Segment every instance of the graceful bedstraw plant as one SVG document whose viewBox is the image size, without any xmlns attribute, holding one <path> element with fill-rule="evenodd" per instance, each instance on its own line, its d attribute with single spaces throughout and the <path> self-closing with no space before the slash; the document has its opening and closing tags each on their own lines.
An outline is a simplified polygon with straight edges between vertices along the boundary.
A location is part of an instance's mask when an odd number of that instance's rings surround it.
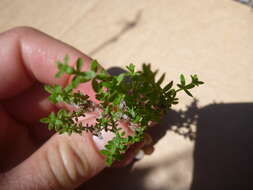
<svg viewBox="0 0 253 190">
<path fill-rule="evenodd" d="M 112 76 L 99 66 L 95 59 L 91 62 L 89 71 L 82 71 L 83 60 L 78 58 L 74 67 L 68 66 L 68 57 L 66 56 L 63 62 L 57 62 L 59 72 L 55 76 L 60 77 L 64 74 L 71 75 L 72 79 L 70 83 L 65 87 L 58 85 L 51 86 L 46 84 L 45 90 L 50 93 L 49 100 L 55 104 L 62 102 L 73 106 L 73 111 L 69 111 L 65 109 L 61 109 L 56 113 L 52 111 L 48 117 L 41 119 L 41 122 L 48 124 L 49 130 L 54 130 L 61 134 L 66 133 L 70 134 L 75 133 L 81 133 L 85 131 L 101 138 L 101 131 L 109 131 L 114 133 L 115 135 L 105 146 L 101 152 L 106 158 L 107 165 L 111 166 L 114 161 L 122 159 L 124 154 L 130 146 L 143 140 L 144 136 L 144 131 L 154 122 L 158 122 L 165 113 L 170 109 L 172 105 L 178 103 L 177 93 L 183 91 L 190 96 L 192 96 L 189 90 L 204 83 L 198 80 L 197 75 L 191 75 L 191 82 L 187 84 L 184 75 L 180 75 L 180 82 L 175 90 L 172 81 L 163 87 L 161 85 L 165 77 L 165 73 L 156 81 L 157 71 L 152 71 L 150 65 L 143 64 L 141 71 L 136 71 L 133 63 L 126 67 L 127 71 L 117 76 Z M 88 82 L 91 81 L 93 89 L 96 93 L 96 98 L 100 103 L 95 103 L 90 100 L 88 95 L 73 90 L 80 84 Z M 92 125 L 80 123 L 79 118 L 87 113 L 97 110 L 100 112 L 95 124 Z M 119 121 L 127 121 L 133 131 L 133 135 L 127 137 L 124 131 L 117 127 Z"/>
</svg>

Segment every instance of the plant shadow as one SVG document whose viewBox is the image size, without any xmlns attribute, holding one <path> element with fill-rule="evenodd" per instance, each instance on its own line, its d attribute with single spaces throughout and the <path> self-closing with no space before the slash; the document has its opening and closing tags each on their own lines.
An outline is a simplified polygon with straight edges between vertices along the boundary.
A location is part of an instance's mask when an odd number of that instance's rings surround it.
<svg viewBox="0 0 253 190">
<path fill-rule="evenodd" d="M 253 182 L 251 182 L 253 175 L 253 168 L 251 163 L 253 158 L 253 103 L 234 103 L 210 104 L 203 107 L 198 107 L 198 101 L 194 99 L 187 109 L 178 111 L 172 110 L 164 117 L 161 123 L 157 126 L 150 128 L 149 132 L 153 138 L 156 144 L 168 131 L 172 131 L 180 135 L 187 140 L 195 141 L 193 160 L 193 175 L 191 187 L 187 186 L 182 189 L 201 190 L 205 189 L 208 190 L 224 190 L 253 189 Z M 114 190 L 118 189 L 127 190 L 131 189 L 146 190 L 150 190 L 146 183 L 147 176 L 153 175 L 154 170 L 160 167 L 167 168 L 168 176 L 165 184 L 158 188 L 152 188 L 152 190 L 176 190 L 176 185 L 172 178 L 178 178 L 178 176 L 171 177 L 171 173 L 176 173 L 173 165 L 187 158 L 191 157 L 191 149 L 173 157 L 162 160 L 159 164 L 142 168 L 132 168 L 134 163 L 129 166 L 120 169 L 116 168 L 107 168 L 96 177 L 81 186 L 78 190 L 87 189 L 107 189 Z M 125 71 L 118 68 L 112 68 L 107 71 L 111 74 L 119 74 Z"/>
<path fill-rule="evenodd" d="M 191 190 L 197 190 L 204 189 L 209 190 L 213 189 L 220 190 L 231 189 L 229 190 L 237 189 L 253 189 L 253 183 L 251 180 L 253 176 L 253 168 L 252 164 L 253 156 L 253 122 L 252 118 L 253 116 L 253 103 L 233 103 L 229 104 L 214 104 L 206 106 L 200 109 L 198 122 L 198 128 L 195 142 L 194 159 L 194 167 L 193 180 Z"/>
</svg>

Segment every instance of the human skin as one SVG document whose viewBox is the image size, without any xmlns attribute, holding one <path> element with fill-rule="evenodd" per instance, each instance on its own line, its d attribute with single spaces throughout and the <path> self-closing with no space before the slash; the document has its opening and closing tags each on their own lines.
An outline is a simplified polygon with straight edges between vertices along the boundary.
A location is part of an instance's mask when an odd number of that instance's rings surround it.
<svg viewBox="0 0 253 190">
<path fill-rule="evenodd" d="M 70 63 L 74 63 L 79 56 L 84 60 L 84 70 L 88 70 L 91 59 L 78 50 L 51 37 L 35 29 L 27 27 L 18 27 L 0 34 L 0 124 L 0 186 L 2 190 L 13 190 L 17 189 L 22 190 L 39 189 L 37 190 L 60 189 L 73 189 L 97 174 L 105 168 L 105 158 L 99 153 L 99 149 L 105 145 L 106 133 L 103 140 L 95 139 L 88 133 L 67 135 L 60 135 L 49 132 L 45 126 L 38 122 L 40 118 L 47 116 L 50 112 L 58 109 L 58 107 L 50 103 L 47 99 L 48 95 L 43 89 L 43 84 L 58 84 L 64 86 L 69 82 L 69 76 L 65 75 L 59 79 L 54 77 L 57 70 L 55 61 L 62 60 L 67 53 L 70 59 Z M 95 102 L 94 93 L 92 90 L 91 85 L 88 83 L 80 86 L 78 90 L 87 93 Z M 90 113 L 82 122 L 94 122 L 97 115 L 96 113 Z M 128 127 L 124 124 L 121 124 L 123 129 Z"/>
</svg>

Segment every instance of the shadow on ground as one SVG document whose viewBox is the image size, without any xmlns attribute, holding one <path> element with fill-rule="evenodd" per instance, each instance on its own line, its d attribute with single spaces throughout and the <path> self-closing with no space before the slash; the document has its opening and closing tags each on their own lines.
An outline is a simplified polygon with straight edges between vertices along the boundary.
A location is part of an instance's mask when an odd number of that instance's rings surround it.
<svg viewBox="0 0 253 190">
<path fill-rule="evenodd" d="M 235 103 L 231 104 L 215 104 L 206 106 L 199 110 L 199 118 L 197 124 L 198 126 L 195 145 L 194 158 L 194 168 L 192 190 L 200 190 L 204 189 L 207 190 L 211 189 L 222 190 L 231 189 L 229 190 L 248 189 L 253 189 L 253 167 L 252 163 L 253 159 L 253 103 Z"/>
<path fill-rule="evenodd" d="M 194 155 L 193 159 L 194 161 L 193 178 L 191 186 L 185 187 L 184 190 L 190 189 L 193 190 L 224 190 L 253 189 L 253 183 L 251 180 L 253 177 L 253 168 L 252 164 L 253 158 L 253 103 L 237 103 L 211 104 L 201 108 L 198 107 L 197 100 L 194 100 L 185 111 L 170 111 L 164 118 L 160 125 L 150 129 L 150 132 L 156 143 L 164 136 L 168 130 L 177 133 L 187 140 L 195 140 Z M 118 190 L 116 189 L 127 190 L 131 189 L 138 190 L 151 190 L 145 183 L 146 177 L 158 167 L 168 168 L 168 178 L 166 188 L 158 188 L 153 190 L 174 190 L 178 189 L 170 184 L 175 184 L 170 176 L 173 166 L 181 160 L 191 156 L 191 152 L 183 152 L 173 158 L 164 159 L 157 165 L 145 168 L 132 170 L 132 165 L 121 169 L 107 169 L 96 177 L 80 187 L 79 190 L 86 189 L 99 189 Z M 123 72 L 115 68 L 108 71 L 112 74 Z M 193 128 L 197 125 L 197 129 Z"/>
<path fill-rule="evenodd" d="M 112 44 L 117 42 L 122 36 L 126 34 L 133 29 L 139 24 L 141 18 L 142 12 L 143 11 L 138 11 L 136 14 L 134 19 L 130 21 L 125 21 L 124 25 L 119 32 L 115 34 L 111 37 L 103 42 L 88 53 L 89 56 L 93 56 L 108 46 Z"/>
</svg>

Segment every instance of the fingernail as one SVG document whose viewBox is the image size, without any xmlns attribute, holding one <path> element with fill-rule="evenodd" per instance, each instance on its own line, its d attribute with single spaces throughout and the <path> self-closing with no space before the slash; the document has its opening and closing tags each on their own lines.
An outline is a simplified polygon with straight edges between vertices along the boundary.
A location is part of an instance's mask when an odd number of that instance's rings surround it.
<svg viewBox="0 0 253 190">
<path fill-rule="evenodd" d="M 104 148 L 108 141 L 110 141 L 115 135 L 114 133 L 107 131 L 108 132 L 102 131 L 100 136 L 94 136 L 92 137 L 95 144 L 98 149 L 100 150 L 104 149 Z"/>
<path fill-rule="evenodd" d="M 93 136 L 93 140 L 99 150 L 105 149 L 104 148 L 108 141 L 109 141 L 115 137 L 115 134 L 112 132 L 107 131 L 107 132 L 103 130 L 99 136 Z M 129 127 L 127 123 L 120 121 L 122 122 L 119 122 L 118 128 L 120 128 L 124 130 L 126 132 L 127 136 L 132 134 L 133 133 L 131 129 Z"/>
<path fill-rule="evenodd" d="M 103 150 L 108 141 L 110 141 L 115 135 L 114 133 L 107 131 L 107 132 L 103 130 L 99 135 L 100 136 L 97 136 L 93 135 L 92 138 L 94 144 L 97 148 L 99 150 Z M 91 114 L 89 118 L 88 116 L 84 117 L 85 118 L 80 117 L 80 121 L 85 125 L 94 125 L 96 122 L 96 118 L 97 118 L 95 114 L 95 116 Z"/>
<path fill-rule="evenodd" d="M 154 151 L 154 149 L 155 151 L 154 146 L 150 145 L 146 146 L 145 146 L 142 148 L 145 154 L 147 155 L 151 155 Z"/>
<path fill-rule="evenodd" d="M 134 158 L 137 160 L 139 160 L 143 159 L 144 155 L 145 155 L 143 150 L 139 150 L 135 156 Z"/>
<path fill-rule="evenodd" d="M 153 139 L 152 139 L 151 135 L 147 134 L 149 133 L 144 133 L 144 143 L 145 145 L 149 145 L 153 143 Z"/>
</svg>

